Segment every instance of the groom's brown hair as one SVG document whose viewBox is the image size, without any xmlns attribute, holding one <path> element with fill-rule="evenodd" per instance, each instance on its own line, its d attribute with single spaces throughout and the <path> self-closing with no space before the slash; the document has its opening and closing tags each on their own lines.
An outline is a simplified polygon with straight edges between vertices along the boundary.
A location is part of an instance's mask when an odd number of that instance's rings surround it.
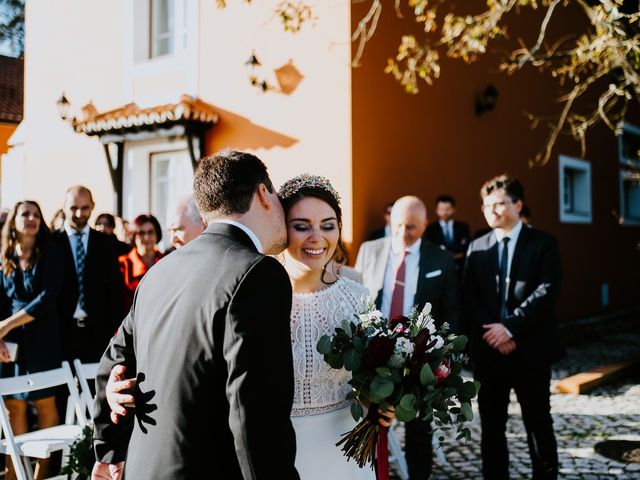
<svg viewBox="0 0 640 480">
<path fill-rule="evenodd" d="M 194 175 L 194 199 L 203 217 L 211 214 L 223 216 L 246 213 L 250 208 L 253 196 L 260 184 L 264 184 L 270 193 L 274 191 L 272 183 L 268 175 L 266 165 L 257 157 L 249 153 L 227 149 L 201 159 Z"/>
</svg>

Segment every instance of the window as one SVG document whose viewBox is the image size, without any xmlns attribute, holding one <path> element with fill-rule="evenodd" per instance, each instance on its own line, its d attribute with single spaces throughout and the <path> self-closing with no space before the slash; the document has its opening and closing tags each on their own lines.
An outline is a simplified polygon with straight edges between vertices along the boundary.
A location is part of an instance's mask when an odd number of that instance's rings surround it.
<svg viewBox="0 0 640 480">
<path fill-rule="evenodd" d="M 620 201 L 620 220 L 623 225 L 640 225 L 640 129 L 626 123 L 619 138 L 619 153 L 620 171 L 619 175 Z"/>
<path fill-rule="evenodd" d="M 564 156 L 560 156 L 559 161 L 560 195 L 560 221 L 564 223 L 591 223 L 592 219 L 591 194 L 591 165 L 586 161 Z"/>
<path fill-rule="evenodd" d="M 169 224 L 172 220 L 175 209 L 179 200 L 183 197 L 192 193 L 193 173 L 190 157 L 186 151 L 175 151 L 171 152 L 155 153 L 151 154 L 151 186 L 150 193 L 151 199 L 150 204 L 152 213 L 160 222 L 163 229 L 163 245 L 168 246 L 170 242 L 168 228 Z"/>
<path fill-rule="evenodd" d="M 150 11 L 151 15 L 150 42 L 150 50 L 149 59 L 171 54 L 174 52 L 174 37 L 175 33 L 174 22 L 175 18 L 174 0 L 151 0 Z"/>
</svg>

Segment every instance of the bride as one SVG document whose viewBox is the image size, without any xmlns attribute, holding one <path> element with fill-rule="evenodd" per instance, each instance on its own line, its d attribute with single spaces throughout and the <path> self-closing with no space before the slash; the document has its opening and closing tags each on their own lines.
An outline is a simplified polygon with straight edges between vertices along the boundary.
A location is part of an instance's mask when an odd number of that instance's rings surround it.
<svg viewBox="0 0 640 480">
<path fill-rule="evenodd" d="M 362 308 L 361 299 L 369 294 L 367 289 L 359 284 L 340 275 L 340 266 L 346 262 L 346 252 L 341 240 L 342 214 L 339 195 L 325 177 L 304 174 L 293 178 L 282 185 L 279 194 L 285 212 L 288 234 L 288 246 L 283 255 L 282 261 L 292 283 L 291 342 L 293 352 L 295 391 L 291 416 L 296 435 L 297 450 L 296 467 L 302 480 L 323 480 L 329 478 L 344 480 L 375 480 L 374 472 L 368 468 L 360 469 L 354 461 L 349 463 L 335 443 L 356 425 L 349 411 L 352 400 L 346 398 L 351 389 L 349 384 L 350 374 L 345 370 L 332 369 L 316 349 L 317 341 L 324 335 L 332 335 L 345 318 L 353 320 Z M 107 397 L 114 413 L 123 411 L 121 405 L 114 399 L 132 401 L 132 396 L 118 394 L 121 390 L 132 387 L 132 380 L 107 383 Z M 392 413 L 384 413 L 380 418 L 381 425 L 390 426 Z M 112 378 L 118 368 L 114 367 Z"/>
</svg>

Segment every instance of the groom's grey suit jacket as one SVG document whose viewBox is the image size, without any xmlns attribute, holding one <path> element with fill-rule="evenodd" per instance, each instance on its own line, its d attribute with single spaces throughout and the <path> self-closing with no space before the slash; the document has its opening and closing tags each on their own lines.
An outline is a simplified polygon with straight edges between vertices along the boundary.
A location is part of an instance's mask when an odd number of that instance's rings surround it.
<svg viewBox="0 0 640 480">
<path fill-rule="evenodd" d="M 260 254 L 246 233 L 235 225 L 211 224 L 201 236 L 166 257 L 149 270 L 138 287 L 133 306 L 101 360 L 96 389 L 94 446 L 98 462 L 115 463 L 126 459 L 125 474 L 128 480 L 225 479 L 299 479 L 294 466 L 295 437 L 290 418 L 293 396 L 293 369 L 290 336 L 291 287 L 285 269 L 274 259 Z M 111 368 L 118 364 L 125 364 L 127 377 L 137 374 L 136 408 L 116 425 L 111 423 L 104 390 Z"/>
<path fill-rule="evenodd" d="M 421 310 L 426 302 L 432 303 L 432 314 L 438 326 L 446 321 L 453 326 L 459 324 L 460 308 L 458 294 L 457 273 L 453 257 L 449 252 L 423 238 L 420 250 L 419 269 L 419 274 L 414 303 Z M 355 267 L 362 275 L 362 283 L 369 290 L 379 309 L 382 302 L 385 272 L 391 249 L 391 240 L 388 236 L 384 238 L 365 242 L 361 245 L 356 262 Z"/>
</svg>

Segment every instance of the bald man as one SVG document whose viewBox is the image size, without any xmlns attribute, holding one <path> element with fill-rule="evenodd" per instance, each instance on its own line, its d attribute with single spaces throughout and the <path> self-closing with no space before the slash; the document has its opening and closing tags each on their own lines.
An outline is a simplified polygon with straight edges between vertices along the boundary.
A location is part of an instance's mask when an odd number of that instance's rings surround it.
<svg viewBox="0 0 640 480">
<path fill-rule="evenodd" d="M 116 243 L 112 238 L 89 227 L 88 221 L 95 206 L 91 191 L 83 186 L 73 186 L 66 192 L 64 205 L 65 219 L 63 228 L 52 232 L 52 241 L 58 245 L 64 254 L 65 262 L 65 271 L 59 303 L 61 336 L 63 358 L 70 361 L 78 357 L 83 363 L 98 362 L 124 316 L 122 282 L 117 259 Z"/>
<path fill-rule="evenodd" d="M 362 275 L 363 285 L 368 288 L 378 307 L 388 319 L 398 315 L 409 315 L 415 305 L 421 310 L 426 302 L 432 303 L 432 314 L 438 326 L 445 322 L 457 326 L 459 319 L 459 310 L 456 269 L 453 256 L 443 248 L 429 242 L 423 238 L 427 223 L 427 210 L 422 200 L 413 196 L 405 196 L 395 202 L 391 211 L 391 236 L 363 243 L 360 248 L 355 267 Z M 410 480 L 425 480 L 430 476 L 432 467 L 432 433 L 430 423 L 417 419 L 406 424 L 405 451 Z"/>
</svg>

